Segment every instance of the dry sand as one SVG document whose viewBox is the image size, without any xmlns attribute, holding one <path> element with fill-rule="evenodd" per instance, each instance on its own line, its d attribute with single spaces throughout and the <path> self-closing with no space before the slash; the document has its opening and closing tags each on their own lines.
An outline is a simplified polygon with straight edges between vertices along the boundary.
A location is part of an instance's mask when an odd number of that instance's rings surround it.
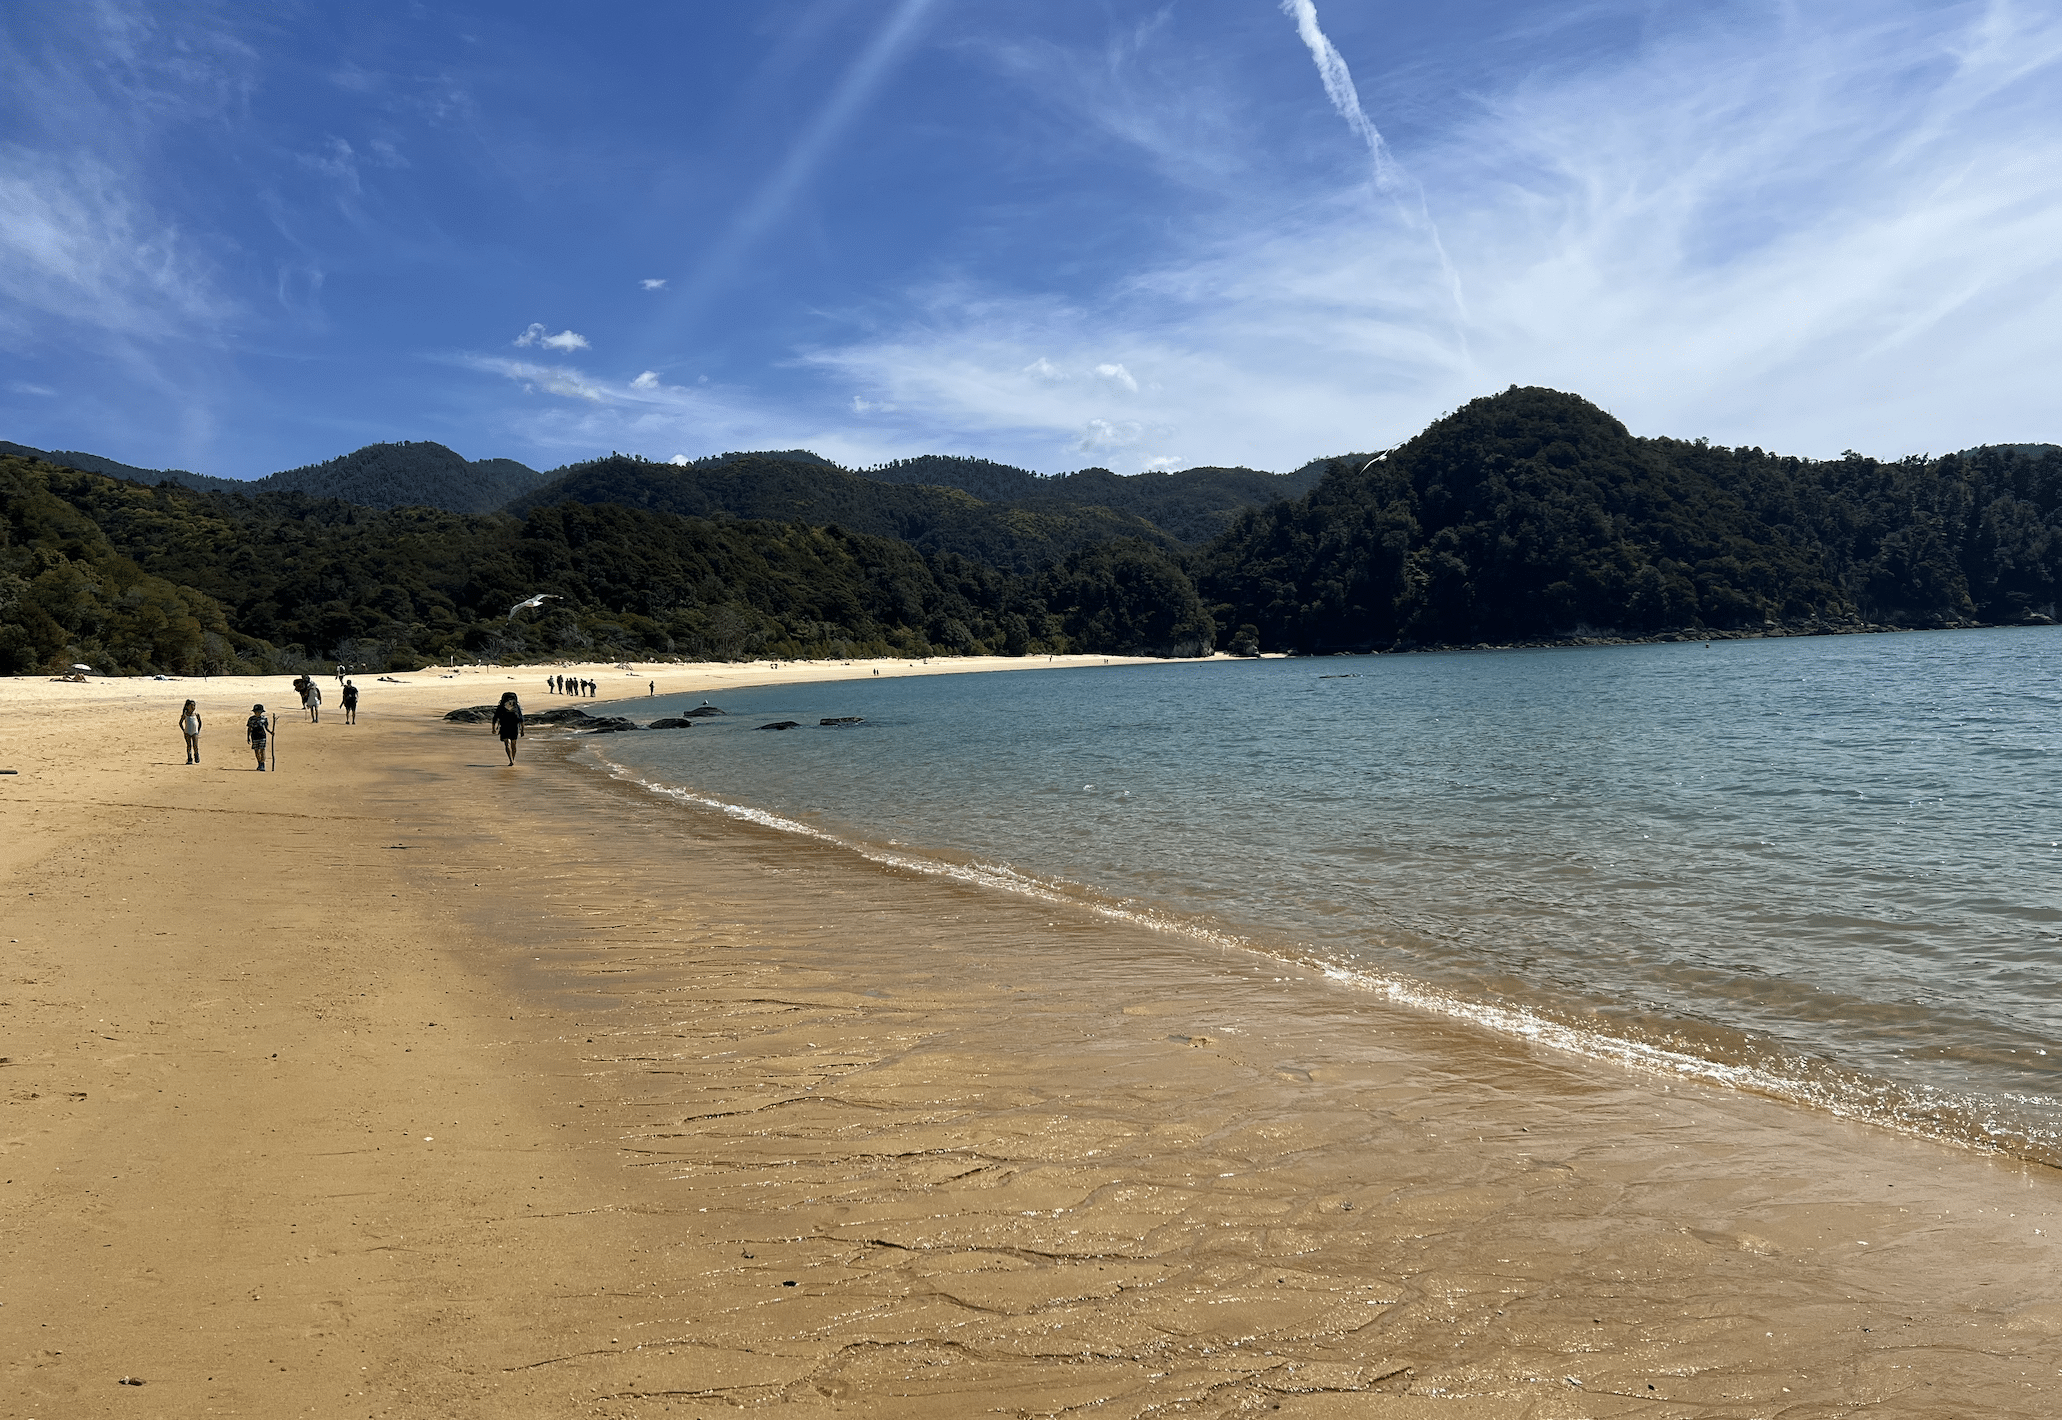
<svg viewBox="0 0 2062 1420">
<path fill-rule="evenodd" d="M 2062 1410 L 2062 1178 L 2052 1171 L 1850 1125 L 1783 1104 L 1625 1073 L 1400 1010 L 1278 963 L 874 866 L 830 849 L 680 808 L 564 762 L 571 743 L 539 733 L 510 771 L 487 730 L 435 719 L 513 685 L 539 709 L 541 671 L 371 685 L 360 724 L 287 722 L 282 772 L 256 775 L 239 739 L 251 699 L 286 705 L 284 682 L 0 682 L 4 990 L 0 990 L 0 1224 L 5 1230 L 0 1416 L 725 1416 L 740 1407 L 889 1417 L 1231 1415 L 1314 1417 L 2051 1416 Z M 655 672 L 674 691 L 775 679 L 766 666 Z M 206 764 L 185 767 L 174 717 L 185 695 L 203 701 Z M 800 680 L 873 670 L 816 665 L 784 672 Z"/>
</svg>

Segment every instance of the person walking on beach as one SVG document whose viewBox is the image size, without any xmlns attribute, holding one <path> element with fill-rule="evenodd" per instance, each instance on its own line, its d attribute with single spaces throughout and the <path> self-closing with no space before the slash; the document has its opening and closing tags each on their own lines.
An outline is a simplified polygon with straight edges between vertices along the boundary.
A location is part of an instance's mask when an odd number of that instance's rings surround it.
<svg viewBox="0 0 2062 1420">
<path fill-rule="evenodd" d="M 655 680 L 648 682 L 648 696 L 655 696 Z"/>
<path fill-rule="evenodd" d="M 265 708 L 262 704 L 254 704 L 252 714 L 247 721 L 247 741 L 255 753 L 257 770 L 263 772 L 266 768 L 269 733 Z"/>
<path fill-rule="evenodd" d="M 359 697 L 359 691 L 353 682 L 346 680 L 341 695 L 341 703 L 344 714 L 344 723 L 348 725 L 354 724 Z"/>
<path fill-rule="evenodd" d="M 504 692 L 492 716 L 493 729 L 503 745 L 509 765 L 513 765 L 516 757 L 516 742 L 524 733 L 524 716 L 515 691 Z"/>
<path fill-rule="evenodd" d="M 200 763 L 199 738 L 202 727 L 202 719 L 197 710 L 196 702 L 192 699 L 187 699 L 179 717 L 180 727 L 184 736 L 187 756 L 186 763 L 190 765 Z"/>
<path fill-rule="evenodd" d="M 311 723 L 319 723 L 322 694 L 319 684 L 311 678 L 308 682 L 304 701 Z"/>
</svg>

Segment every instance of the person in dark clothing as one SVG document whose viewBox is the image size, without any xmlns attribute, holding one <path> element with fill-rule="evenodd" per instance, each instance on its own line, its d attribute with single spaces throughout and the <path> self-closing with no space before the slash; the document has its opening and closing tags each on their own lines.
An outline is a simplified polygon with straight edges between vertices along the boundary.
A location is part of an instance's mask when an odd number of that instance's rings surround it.
<svg viewBox="0 0 2062 1420">
<path fill-rule="evenodd" d="M 516 756 L 516 742 L 524 733 L 524 716 L 515 691 L 504 692 L 492 716 L 492 723 L 494 731 L 502 742 L 509 764 L 513 766 Z"/>
<path fill-rule="evenodd" d="M 347 725 L 354 724 L 359 697 L 359 691 L 353 682 L 346 680 L 341 695 L 341 704 Z"/>
<path fill-rule="evenodd" d="M 253 712 L 247 720 L 247 741 L 255 754 L 257 771 L 266 770 L 269 741 L 269 730 L 265 708 L 262 704 L 254 704 Z"/>
</svg>

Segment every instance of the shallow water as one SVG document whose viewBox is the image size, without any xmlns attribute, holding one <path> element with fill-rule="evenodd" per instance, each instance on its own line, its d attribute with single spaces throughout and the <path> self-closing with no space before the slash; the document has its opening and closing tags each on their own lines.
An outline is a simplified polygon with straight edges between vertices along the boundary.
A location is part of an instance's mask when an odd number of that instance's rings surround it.
<svg viewBox="0 0 2062 1420">
<path fill-rule="evenodd" d="M 598 737 L 593 753 L 653 789 L 800 832 L 819 833 L 877 857 L 1313 962 L 1373 990 L 1567 1048 L 1794 1098 L 1824 1107 L 2062 1164 L 2062 819 L 2053 782 L 2062 762 L 2062 628 L 1158 666 L 972 676 L 896 677 L 728 692 L 695 731 Z M 680 712 L 701 697 L 658 697 L 623 706 L 643 720 Z M 804 722 L 784 734 L 753 728 L 781 718 Z M 824 729 L 818 719 L 850 714 L 864 724 Z"/>
</svg>

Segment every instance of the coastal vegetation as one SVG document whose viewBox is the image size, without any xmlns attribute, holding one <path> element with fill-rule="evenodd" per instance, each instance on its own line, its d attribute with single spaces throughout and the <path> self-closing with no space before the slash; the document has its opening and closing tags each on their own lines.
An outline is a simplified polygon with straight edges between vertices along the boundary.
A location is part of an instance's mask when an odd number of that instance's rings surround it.
<svg viewBox="0 0 2062 1420">
<path fill-rule="evenodd" d="M 339 661 L 380 670 L 448 660 L 723 659 L 1062 653 L 1153 654 L 1362 651 L 1459 644 L 2012 623 L 2053 619 L 2062 584 L 2062 448 L 1994 446 L 1936 458 L 1810 460 L 1668 438 L 1635 438 L 1609 414 L 1571 394 L 1517 388 L 1472 402 L 1388 453 L 1335 457 L 1286 476 L 1229 468 L 1121 477 L 1098 468 L 1050 479 L 976 459 L 925 458 L 857 474 L 805 452 L 720 456 L 685 466 L 614 456 L 543 475 L 505 459 L 469 463 L 438 444 L 385 445 L 250 484 L 153 474 L 85 456 L 0 455 L 0 673 L 61 670 L 77 662 L 110 673 L 294 669 Z M 509 609 L 540 592 L 552 598 L 532 612 Z"/>
</svg>

